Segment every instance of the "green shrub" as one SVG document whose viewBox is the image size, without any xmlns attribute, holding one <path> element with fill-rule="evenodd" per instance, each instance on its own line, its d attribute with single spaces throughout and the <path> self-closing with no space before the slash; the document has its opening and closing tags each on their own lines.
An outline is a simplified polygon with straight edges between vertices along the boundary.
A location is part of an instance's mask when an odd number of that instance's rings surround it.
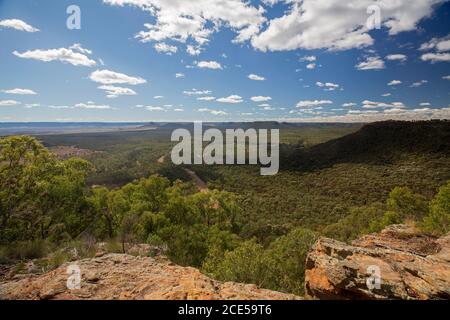
<svg viewBox="0 0 450 320">
<path fill-rule="evenodd" d="M 438 193 L 431 203 L 430 208 L 430 213 L 424 218 L 423 225 L 424 230 L 437 235 L 444 235 L 450 231 L 450 180 L 448 183 L 440 188 Z"/>
<path fill-rule="evenodd" d="M 51 245 L 45 241 L 41 240 L 37 240 L 33 241 L 28 241 L 18 242 L 8 245 L 0 247 L 0 263 L 10 263 L 18 261 L 34 259 L 45 257 L 52 249 Z"/>
<path fill-rule="evenodd" d="M 376 203 L 366 207 L 359 207 L 350 209 L 350 214 L 340 220 L 336 223 L 329 225 L 323 229 L 323 233 L 325 236 L 342 241 L 349 242 L 364 234 L 378 231 L 381 227 L 379 222 L 383 218 L 385 207 L 382 203 Z"/>
<path fill-rule="evenodd" d="M 50 255 L 48 259 L 48 270 L 52 270 L 57 268 L 63 264 L 71 260 L 71 255 L 63 250 L 59 250 Z"/>
<path fill-rule="evenodd" d="M 112 239 L 106 242 L 106 251 L 109 253 L 123 253 L 123 248 L 122 243 L 118 241 L 116 239 Z"/>
<path fill-rule="evenodd" d="M 312 245 L 316 240 L 318 235 L 310 230 L 299 228 L 293 230 L 288 234 L 275 240 L 266 250 L 254 240 L 242 242 L 236 249 L 224 252 L 218 248 L 211 250 L 203 266 L 203 271 L 220 280 L 227 281 L 231 281 L 256 284 L 260 287 L 302 295 L 304 291 L 304 276 L 306 255 Z"/>
<path fill-rule="evenodd" d="M 397 224 L 399 224 L 403 222 L 403 220 L 401 216 L 398 212 L 391 211 L 387 211 L 380 220 L 376 220 L 371 223 L 371 227 L 370 230 L 374 232 L 378 232 L 382 230 L 386 227 L 390 225 Z"/>
<path fill-rule="evenodd" d="M 246 283 L 252 283 L 257 285 L 266 287 L 269 277 L 265 261 L 264 248 L 253 240 L 243 242 L 235 250 L 224 252 L 215 247 L 209 254 L 203 265 L 203 270 L 207 273 L 222 281 L 232 281 Z"/>
<path fill-rule="evenodd" d="M 297 228 L 285 236 L 281 237 L 273 242 L 265 253 L 269 277 L 268 288 L 280 291 L 288 292 L 300 295 L 304 295 L 304 286 L 305 264 L 307 253 L 318 238 L 318 234 L 307 229 L 301 228 Z"/>
<path fill-rule="evenodd" d="M 413 220 L 417 221 L 422 220 L 424 216 L 428 213 L 428 202 L 424 196 L 418 194 L 414 194 L 409 188 L 405 187 L 395 187 L 390 193 L 387 202 L 388 209 L 396 214 L 389 214 L 386 218 L 388 223 L 390 218 L 398 223 L 405 220 Z"/>
<path fill-rule="evenodd" d="M 149 234 L 147 238 L 146 243 L 153 246 L 160 246 L 164 245 L 164 241 L 157 235 L 153 234 Z"/>
<path fill-rule="evenodd" d="M 97 251 L 97 246 L 95 238 L 88 236 L 86 236 L 81 239 L 77 241 L 74 241 L 68 244 L 67 247 L 70 247 L 75 249 L 79 258 L 81 259 L 94 257 Z"/>
</svg>

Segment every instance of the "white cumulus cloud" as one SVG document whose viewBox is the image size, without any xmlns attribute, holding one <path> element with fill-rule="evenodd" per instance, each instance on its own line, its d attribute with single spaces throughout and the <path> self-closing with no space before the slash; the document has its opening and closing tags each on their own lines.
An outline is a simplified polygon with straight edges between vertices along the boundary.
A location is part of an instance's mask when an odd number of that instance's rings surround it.
<svg viewBox="0 0 450 320">
<path fill-rule="evenodd" d="M 4 20 L 0 20 L 0 28 L 10 28 L 18 30 L 32 33 L 40 31 L 40 30 L 32 26 L 21 20 L 17 19 L 6 19 Z"/>
<path fill-rule="evenodd" d="M 272 100 L 273 99 L 269 96 L 255 96 L 251 97 L 251 99 L 253 102 L 264 102 Z"/>
<path fill-rule="evenodd" d="M 195 65 L 199 68 L 204 68 L 217 70 L 218 69 L 223 69 L 221 64 L 219 62 L 213 61 L 200 61 L 195 63 Z"/>
<path fill-rule="evenodd" d="M 110 109 L 112 108 L 108 105 L 104 105 L 96 104 L 95 103 L 90 101 L 91 102 L 84 103 L 80 103 L 75 105 L 76 108 L 89 109 Z"/>
<path fill-rule="evenodd" d="M 211 109 L 207 108 L 201 108 L 196 111 L 200 112 L 205 113 L 203 112 L 209 113 L 213 115 L 221 116 L 225 116 L 229 114 L 225 112 L 224 111 Z"/>
<path fill-rule="evenodd" d="M 389 86 L 394 86 L 402 84 L 402 81 L 398 80 L 393 80 L 389 82 L 388 85 Z"/>
<path fill-rule="evenodd" d="M 329 100 L 302 100 L 304 101 L 299 101 L 296 106 L 298 108 L 311 108 L 318 107 L 326 105 L 332 104 L 333 102 Z"/>
<path fill-rule="evenodd" d="M 392 36 L 401 32 L 415 30 L 419 21 L 431 15 L 435 5 L 446 0 L 427 0 L 415 1 L 413 6 L 410 0 L 382 0 L 374 2 L 373 0 L 349 0 L 345 1 L 339 0 L 270 0 L 269 3 L 284 2 L 290 6 L 283 16 L 272 19 L 265 30 L 252 38 L 253 46 L 263 51 L 271 51 L 305 49 L 311 50 L 316 49 L 343 50 L 366 47 L 373 44 L 374 40 L 370 34 L 370 29 L 367 24 L 368 17 L 367 8 L 375 4 L 381 9 L 381 24 Z"/>
<path fill-rule="evenodd" d="M 126 96 L 135 95 L 137 94 L 134 90 L 127 88 L 110 85 L 101 85 L 103 86 L 99 86 L 98 89 L 105 90 L 107 94 L 107 98 L 118 98 L 116 97 L 121 96 L 125 95 Z"/>
<path fill-rule="evenodd" d="M 58 48 L 60 49 L 39 50 L 41 49 L 26 51 L 21 53 L 17 51 L 12 52 L 14 55 L 20 58 L 27 59 L 32 59 L 41 61 L 45 62 L 58 61 L 71 64 L 75 66 L 84 66 L 91 67 L 96 65 L 97 63 L 84 54 L 80 52 L 78 48 Z"/>
<path fill-rule="evenodd" d="M 179 49 L 175 46 L 169 45 L 166 43 L 162 42 L 160 43 L 156 43 L 154 46 L 155 50 L 159 53 L 164 53 L 168 55 L 171 55 L 177 52 L 178 50 Z"/>
<path fill-rule="evenodd" d="M 318 59 L 317 58 L 316 56 L 305 56 L 301 58 L 300 59 L 301 62 L 305 61 L 310 62 L 314 62 Z"/>
<path fill-rule="evenodd" d="M 194 56 L 198 56 L 202 52 L 202 48 L 197 46 L 189 45 L 188 45 L 186 49 L 186 51 L 189 55 Z"/>
<path fill-rule="evenodd" d="M 216 101 L 219 102 L 224 103 L 235 104 L 242 103 L 243 101 L 242 97 L 238 95 L 230 95 L 230 96 L 217 99 Z"/>
<path fill-rule="evenodd" d="M 398 61 L 403 62 L 407 60 L 407 56 L 403 54 L 391 54 L 387 56 L 386 55 L 386 59 L 390 61 Z"/>
<path fill-rule="evenodd" d="M 83 48 L 81 44 L 77 43 L 76 43 L 69 47 L 69 49 L 70 49 L 81 52 L 82 53 L 91 55 L 92 53 L 92 51 L 88 49 Z"/>
<path fill-rule="evenodd" d="M 450 51 L 450 34 L 445 37 L 441 38 L 434 38 L 428 42 L 422 44 L 419 50 L 424 51 L 432 50 L 434 49 L 440 52 Z"/>
<path fill-rule="evenodd" d="M 316 82 L 316 86 L 317 86 L 324 89 L 326 91 L 333 91 L 340 88 L 340 85 L 333 83 L 329 82 L 325 83 L 320 82 Z"/>
<path fill-rule="evenodd" d="M 356 65 L 356 68 L 359 70 L 377 70 L 384 69 L 385 67 L 385 62 L 379 57 L 375 56 L 373 57 L 369 57 L 364 61 Z"/>
<path fill-rule="evenodd" d="M 202 101 L 212 101 L 216 100 L 216 98 L 212 96 L 206 96 L 202 97 L 198 97 L 197 100 Z"/>
<path fill-rule="evenodd" d="M 34 91 L 30 89 L 28 89 L 14 88 L 16 89 L 2 90 L 3 93 L 17 95 L 34 95 L 38 94 Z"/>
<path fill-rule="evenodd" d="M 431 61 L 431 63 L 444 62 L 450 62 L 450 53 L 429 53 L 421 55 L 421 59 L 424 61 Z"/>
<path fill-rule="evenodd" d="M 134 85 L 143 84 L 147 82 L 145 79 L 138 77 L 134 77 L 108 70 L 96 70 L 90 74 L 90 78 L 92 81 L 106 85 L 117 84 L 123 84 Z"/>
<path fill-rule="evenodd" d="M 423 85 L 428 83 L 428 81 L 426 80 L 422 80 L 415 82 L 409 87 L 419 87 Z"/>
<path fill-rule="evenodd" d="M 166 110 L 162 107 L 152 106 L 145 106 L 144 108 L 149 111 L 164 111 Z"/>
<path fill-rule="evenodd" d="M 195 43 L 195 47 L 188 48 L 189 53 L 194 55 L 198 54 L 199 47 L 208 43 L 212 34 L 224 27 L 228 28 L 237 34 L 233 42 L 241 43 L 248 40 L 260 31 L 260 27 L 266 20 L 263 15 L 264 11 L 262 7 L 256 7 L 251 5 L 248 1 L 242 0 L 200 0 L 190 1 L 144 0 L 102 0 L 107 4 L 121 7 L 126 5 L 138 7 L 146 12 L 153 17 L 154 22 L 145 24 L 145 30 L 139 32 L 136 36 L 141 42 L 158 42 L 171 40 L 183 43 L 191 42 Z"/>
<path fill-rule="evenodd" d="M 200 90 L 193 88 L 195 89 L 184 91 L 183 93 L 186 95 L 192 96 L 199 95 L 207 95 L 212 93 L 212 91 L 208 90 Z"/>
<path fill-rule="evenodd" d="M 258 81 L 262 81 L 266 80 L 265 77 L 260 76 L 255 74 L 249 74 L 248 77 L 250 80 Z"/>
<path fill-rule="evenodd" d="M 379 108 L 388 109 L 388 108 L 401 109 L 405 108 L 405 107 L 404 103 L 400 102 L 387 103 L 383 102 L 376 102 L 368 100 L 366 100 L 362 102 L 362 108 L 367 109 L 375 109 Z"/>
<path fill-rule="evenodd" d="M 0 100 L 0 106 L 13 106 L 18 105 L 21 103 L 15 100 Z"/>
</svg>

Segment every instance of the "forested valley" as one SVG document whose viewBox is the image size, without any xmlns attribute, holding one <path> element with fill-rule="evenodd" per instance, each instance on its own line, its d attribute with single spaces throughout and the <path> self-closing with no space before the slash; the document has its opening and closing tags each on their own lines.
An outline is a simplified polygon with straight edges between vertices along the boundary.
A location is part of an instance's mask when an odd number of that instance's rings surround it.
<svg viewBox="0 0 450 320">
<path fill-rule="evenodd" d="M 110 252 L 126 252 L 132 244 L 144 243 L 160 248 L 176 264 L 195 267 L 216 279 L 256 284 L 264 288 L 303 295 L 304 260 L 311 246 L 321 235 L 348 242 L 361 235 L 381 230 L 388 225 L 401 223 L 412 224 L 427 234 L 442 235 L 450 231 L 450 121 L 429 121 L 425 122 L 384 122 L 365 125 L 307 125 L 271 124 L 281 129 L 281 173 L 272 177 L 261 177 L 257 166 L 196 166 L 174 167 L 166 157 L 170 152 L 170 124 L 154 130 L 135 132 L 77 134 L 38 136 L 8 136 L 0 139 L 0 263 L 21 263 L 35 258 L 44 270 L 55 268 L 70 259 L 64 248 L 76 248 L 83 257 L 95 256 L 95 243 L 105 242 Z M 52 150 L 59 146 L 71 146 L 96 151 L 79 157 L 57 155 Z M 208 185 L 208 190 L 200 192 L 184 169 L 193 170 Z"/>
</svg>

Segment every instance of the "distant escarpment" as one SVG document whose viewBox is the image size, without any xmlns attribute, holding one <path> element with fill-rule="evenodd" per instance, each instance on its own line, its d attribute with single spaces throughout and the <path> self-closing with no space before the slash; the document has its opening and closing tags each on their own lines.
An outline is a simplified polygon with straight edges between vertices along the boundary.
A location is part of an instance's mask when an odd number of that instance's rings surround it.
<svg viewBox="0 0 450 320">
<path fill-rule="evenodd" d="M 400 157 L 411 154 L 426 155 L 434 154 L 437 155 L 450 156 L 450 121 L 446 120 L 434 120 L 432 121 L 419 121 L 415 122 L 399 121 L 392 121 L 378 122 L 364 125 L 361 129 L 356 132 L 334 140 L 305 149 L 300 150 L 293 156 L 289 165 L 301 168 L 318 168 L 344 162 L 384 163 L 394 161 Z"/>
</svg>

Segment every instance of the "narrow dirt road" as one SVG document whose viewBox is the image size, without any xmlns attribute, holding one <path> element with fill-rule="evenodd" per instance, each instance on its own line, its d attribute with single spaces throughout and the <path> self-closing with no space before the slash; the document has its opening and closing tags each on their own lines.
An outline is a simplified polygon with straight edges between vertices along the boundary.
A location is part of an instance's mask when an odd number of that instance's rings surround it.
<svg viewBox="0 0 450 320">
<path fill-rule="evenodd" d="M 207 186 L 207 183 L 202 180 L 194 171 L 184 168 L 185 172 L 189 175 L 194 182 L 198 188 L 200 192 L 208 192 L 209 190 Z"/>
<path fill-rule="evenodd" d="M 167 156 L 164 155 L 160 157 L 157 161 L 159 164 L 163 164 L 165 161 L 165 157 Z"/>
<path fill-rule="evenodd" d="M 194 171 L 184 168 L 182 169 L 189 175 L 196 185 L 200 192 L 208 192 L 209 190 L 207 186 L 207 183 L 200 178 Z M 162 155 L 157 161 L 159 164 L 163 164 L 164 163 L 166 159 L 166 155 Z"/>
</svg>

